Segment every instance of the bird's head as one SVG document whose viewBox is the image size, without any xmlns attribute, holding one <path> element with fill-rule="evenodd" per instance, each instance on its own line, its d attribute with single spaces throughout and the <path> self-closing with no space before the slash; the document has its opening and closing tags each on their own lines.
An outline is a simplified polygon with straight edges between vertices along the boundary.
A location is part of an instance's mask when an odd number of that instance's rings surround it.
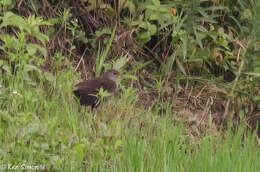
<svg viewBox="0 0 260 172">
<path fill-rule="evenodd" d="M 120 74 L 119 71 L 115 70 L 116 69 L 112 69 L 110 70 L 105 73 L 104 73 L 103 77 L 105 77 L 115 82 L 117 82 L 117 80 Z"/>
</svg>

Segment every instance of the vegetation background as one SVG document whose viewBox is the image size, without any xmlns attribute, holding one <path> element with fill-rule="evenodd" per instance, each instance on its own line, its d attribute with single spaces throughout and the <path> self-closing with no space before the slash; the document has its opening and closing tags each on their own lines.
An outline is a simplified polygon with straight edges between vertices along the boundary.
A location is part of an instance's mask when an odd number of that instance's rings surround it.
<svg viewBox="0 0 260 172">
<path fill-rule="evenodd" d="M 23 165 L 32 166 L 43 165 L 46 171 L 223 171 L 260 171 L 259 129 L 260 110 L 260 1 L 256 0 L 107 0 L 0 0 L 0 153 L 0 170 L 7 170 Z M 99 75 L 110 68 L 118 69 L 122 74 L 119 85 L 120 93 L 109 101 L 103 102 L 93 116 L 90 110 L 80 106 L 72 93 L 75 85 L 78 81 Z"/>
</svg>

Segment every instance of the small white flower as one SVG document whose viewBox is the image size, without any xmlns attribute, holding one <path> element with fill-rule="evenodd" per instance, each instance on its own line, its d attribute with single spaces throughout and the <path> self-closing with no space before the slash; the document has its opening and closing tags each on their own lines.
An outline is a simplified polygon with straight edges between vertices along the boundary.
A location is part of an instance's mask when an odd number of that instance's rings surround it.
<svg viewBox="0 0 260 172">
<path fill-rule="evenodd" d="M 17 91 L 15 90 L 14 89 L 12 93 L 14 94 L 17 94 Z"/>
</svg>

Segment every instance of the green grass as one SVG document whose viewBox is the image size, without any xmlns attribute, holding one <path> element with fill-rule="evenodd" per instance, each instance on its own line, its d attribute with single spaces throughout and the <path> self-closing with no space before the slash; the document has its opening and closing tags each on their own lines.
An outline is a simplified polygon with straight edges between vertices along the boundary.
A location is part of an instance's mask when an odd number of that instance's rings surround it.
<svg viewBox="0 0 260 172">
<path fill-rule="evenodd" d="M 73 85 L 78 78 L 72 70 L 64 70 L 56 75 L 52 82 L 41 80 L 35 86 L 14 76 L 4 76 L 0 78 L 0 165 L 4 166 L 8 164 L 17 165 L 25 164 L 30 165 L 38 165 L 43 164 L 48 170 L 67 171 L 150 171 L 206 171 L 251 171 L 260 171 L 260 150 L 257 144 L 255 133 L 243 138 L 245 127 L 241 126 L 235 134 L 228 130 L 226 140 L 222 139 L 221 132 L 215 135 L 206 134 L 200 139 L 193 140 L 189 135 L 189 128 L 180 122 L 174 121 L 174 114 L 167 113 L 163 114 L 137 106 L 137 93 L 132 88 L 126 89 L 116 97 L 102 104 L 96 111 L 96 115 L 92 115 L 88 109 L 81 107 L 74 98 L 72 93 Z"/>
</svg>

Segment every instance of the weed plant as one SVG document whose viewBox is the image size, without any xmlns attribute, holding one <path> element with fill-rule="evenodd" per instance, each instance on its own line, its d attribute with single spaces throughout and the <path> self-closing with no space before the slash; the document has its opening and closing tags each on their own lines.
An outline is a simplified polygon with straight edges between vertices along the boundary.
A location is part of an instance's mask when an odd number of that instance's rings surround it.
<svg viewBox="0 0 260 172">
<path fill-rule="evenodd" d="M 224 140 L 221 132 L 210 134 L 206 134 L 200 139 L 191 139 L 189 128 L 182 123 L 175 120 L 175 115 L 168 111 L 164 114 L 159 113 L 159 110 L 149 110 L 137 106 L 137 92 L 130 89 L 123 89 L 119 95 L 104 103 L 96 110 L 95 115 L 88 109 L 81 107 L 75 99 L 72 93 L 75 74 L 72 68 L 57 74 L 52 82 L 48 82 L 48 89 L 42 79 L 35 87 L 25 81 L 17 80 L 15 75 L 11 77 L 3 76 L 0 80 L 0 122 L 1 165 L 9 164 L 16 165 L 26 164 L 35 165 L 43 164 L 47 170 L 61 171 L 139 171 L 156 171 L 160 170 L 169 171 L 258 171 L 260 167 L 260 151 L 256 141 L 256 133 L 249 133 L 245 137 L 245 127 L 240 127 L 235 134 L 229 127 Z"/>
<path fill-rule="evenodd" d="M 246 116 L 246 105 L 259 110 L 259 89 L 254 89 L 259 87 L 259 35 L 257 31 L 259 26 L 259 13 L 253 5 L 254 1 L 241 0 L 228 3 L 224 1 L 209 2 L 204 0 L 161 1 L 157 0 L 149 1 L 120 1 L 117 10 L 110 5 L 100 1 L 100 7 L 92 0 L 88 0 L 89 5 L 85 10 L 74 9 L 81 11 L 88 11 L 77 16 L 79 20 L 75 19 L 72 12 L 66 9 L 52 20 L 46 21 L 41 17 L 37 17 L 42 8 L 41 1 L 19 1 L 19 11 L 28 5 L 35 14 L 28 17 L 22 17 L 9 11 L 17 6 L 15 1 L 0 1 L 1 12 L 0 37 L 0 154 L 0 170 L 8 171 L 13 167 L 20 171 L 23 164 L 30 166 L 42 165 L 46 171 L 187 171 L 260 171 L 260 158 L 259 139 L 255 131 L 249 133 L 246 120 L 251 118 Z M 227 100 L 225 114 L 223 118 L 228 121 L 229 109 L 233 108 L 230 104 L 237 104 L 237 109 L 229 113 L 238 113 L 242 122 L 234 128 L 232 123 L 211 133 L 212 118 L 206 119 L 207 125 L 200 134 L 192 132 L 200 126 L 178 120 L 178 114 L 173 110 L 178 94 L 185 94 L 186 89 L 182 88 L 181 82 L 185 80 L 187 87 L 191 81 L 196 79 L 187 76 L 191 70 L 189 63 L 203 69 L 206 73 L 210 73 L 204 65 L 213 59 L 236 74 L 235 81 L 215 90 L 221 92 Z M 103 68 L 107 69 L 112 67 L 124 71 L 123 67 L 131 60 L 137 62 L 127 66 L 129 70 L 122 79 L 130 79 L 135 80 L 145 77 L 156 82 L 137 83 L 145 88 L 147 85 L 156 91 L 157 96 L 153 107 L 149 108 L 143 106 L 139 101 L 138 89 L 132 87 L 128 87 L 129 83 L 120 82 L 118 95 L 103 103 L 93 112 L 88 108 L 80 106 L 73 94 L 74 85 L 80 78 L 72 64 L 72 57 L 77 56 L 74 51 L 80 48 L 73 45 L 81 41 L 98 51 L 96 62 L 96 76 L 100 75 Z M 133 31 L 135 39 L 140 47 L 145 49 L 141 52 L 150 58 L 146 61 L 137 56 L 133 57 L 130 50 L 124 43 L 119 49 L 125 54 L 130 55 L 121 57 L 111 63 L 107 62 L 110 51 L 114 45 L 119 45 L 121 38 L 127 35 L 122 25 Z M 94 33 L 84 33 L 81 16 L 85 19 L 94 12 L 97 20 L 92 23 L 86 23 L 85 27 L 92 31 L 100 29 Z M 54 46 L 55 52 L 47 51 L 47 45 L 53 35 L 52 41 L 61 43 L 63 50 L 57 51 L 58 45 Z M 104 49 L 98 41 L 106 34 L 110 35 Z M 101 27 L 104 22 L 113 25 L 115 15 L 118 23 L 109 29 Z M 196 102 L 202 95 L 203 88 L 196 96 L 189 94 L 188 99 L 195 98 Z M 55 9 L 60 8 L 58 1 L 51 1 L 47 6 L 55 5 Z M 252 39 L 248 35 L 251 29 L 253 40 L 243 43 L 240 39 Z M 208 79 L 200 78 L 196 80 L 218 83 L 218 79 L 214 78 L 212 82 Z M 121 18 L 128 9 L 130 14 L 129 19 Z M 51 24 L 61 25 L 54 35 L 55 29 Z M 145 68 L 147 72 L 143 74 L 133 75 Z M 170 102 L 165 99 L 165 92 L 169 92 Z M 168 89 L 175 84 L 177 94 L 173 95 L 173 88 Z M 64 37 L 68 35 L 69 41 L 61 39 L 62 32 Z M 236 23 L 235 27 L 228 25 L 224 27 L 225 22 L 231 24 Z M 236 63 L 230 60 L 234 55 L 237 59 Z M 46 64 L 50 64 L 49 71 L 44 68 Z M 248 25 L 251 21 L 256 21 L 255 25 Z M 48 33 L 45 27 L 51 28 Z M 64 46 L 68 42 L 69 49 Z M 101 14 L 104 18 L 98 20 Z M 204 115 L 211 117 L 211 113 Z M 250 104 L 252 98 L 254 105 Z M 208 95 L 207 100 L 212 98 Z M 93 37 L 88 38 L 89 34 Z"/>
</svg>

